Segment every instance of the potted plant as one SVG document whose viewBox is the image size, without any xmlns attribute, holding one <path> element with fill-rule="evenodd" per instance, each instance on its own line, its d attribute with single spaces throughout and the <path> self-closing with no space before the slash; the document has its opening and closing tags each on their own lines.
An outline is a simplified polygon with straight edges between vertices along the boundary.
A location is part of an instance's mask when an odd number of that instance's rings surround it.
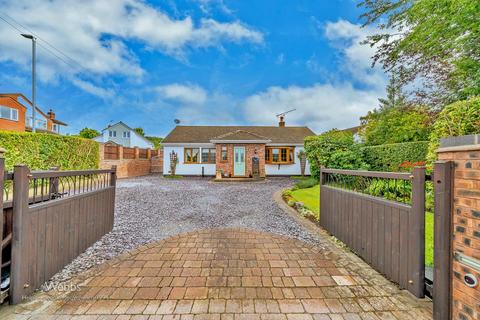
<svg viewBox="0 0 480 320">
<path fill-rule="evenodd" d="M 303 176 L 305 175 L 306 163 L 306 152 L 304 150 L 300 150 L 297 154 L 297 158 L 298 157 L 300 161 L 301 171 L 301 175 Z"/>
<path fill-rule="evenodd" d="M 176 174 L 176 167 L 178 163 L 178 156 L 173 150 L 170 154 L 170 174 L 173 176 L 177 175 Z"/>
</svg>

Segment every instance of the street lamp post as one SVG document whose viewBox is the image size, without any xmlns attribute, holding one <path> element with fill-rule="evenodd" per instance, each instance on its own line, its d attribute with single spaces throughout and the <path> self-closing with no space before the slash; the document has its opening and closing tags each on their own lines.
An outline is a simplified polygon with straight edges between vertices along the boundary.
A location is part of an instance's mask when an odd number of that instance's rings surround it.
<svg viewBox="0 0 480 320">
<path fill-rule="evenodd" d="M 35 129 L 36 123 L 36 39 L 33 35 L 29 34 L 21 34 L 23 37 L 32 40 L 32 105 L 33 103 L 32 110 L 32 132 L 36 132 L 36 127 Z"/>
</svg>

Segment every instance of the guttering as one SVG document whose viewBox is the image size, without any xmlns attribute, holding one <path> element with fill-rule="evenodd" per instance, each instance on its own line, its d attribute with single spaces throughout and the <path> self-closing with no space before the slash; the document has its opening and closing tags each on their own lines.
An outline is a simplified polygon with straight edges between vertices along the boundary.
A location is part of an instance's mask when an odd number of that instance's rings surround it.
<svg viewBox="0 0 480 320">
<path fill-rule="evenodd" d="M 206 142 L 204 143 L 195 143 L 181 142 L 177 142 L 165 143 L 161 142 L 162 147 L 163 146 L 172 147 L 181 147 L 196 146 L 200 147 L 204 146 L 209 147 L 213 147 L 213 144 L 211 143 Z"/>
<path fill-rule="evenodd" d="M 271 140 L 210 140 L 211 143 L 218 144 L 223 144 L 227 143 L 236 144 L 267 144 L 271 142 Z"/>
<path fill-rule="evenodd" d="M 270 143 L 266 145 L 269 146 L 291 146 L 302 147 L 305 145 L 302 143 Z"/>
</svg>

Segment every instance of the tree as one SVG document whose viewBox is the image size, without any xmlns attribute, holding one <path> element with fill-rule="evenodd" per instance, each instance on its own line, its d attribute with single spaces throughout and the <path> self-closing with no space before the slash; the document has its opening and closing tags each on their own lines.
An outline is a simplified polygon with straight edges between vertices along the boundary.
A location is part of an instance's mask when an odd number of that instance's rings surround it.
<svg viewBox="0 0 480 320">
<path fill-rule="evenodd" d="M 373 58 L 373 63 L 379 63 L 389 72 L 398 74 L 403 71 L 402 84 L 412 84 L 413 88 L 411 92 L 420 100 L 434 106 L 444 105 L 450 102 L 480 94 L 480 14 L 480 2 L 469 0 L 363 0 L 360 4 L 366 11 L 361 17 L 364 21 L 364 25 L 373 25 L 378 27 L 380 31 L 368 37 L 365 43 L 378 48 Z M 420 82 L 420 89 L 416 86 Z"/>
<path fill-rule="evenodd" d="M 132 129 L 137 133 L 142 136 L 145 136 L 145 133 L 143 128 L 139 127 Z"/>
<path fill-rule="evenodd" d="M 79 136 L 83 138 L 90 139 L 92 139 L 100 135 L 100 131 L 99 133 L 97 130 L 85 127 L 79 132 Z"/>
<path fill-rule="evenodd" d="M 395 143 L 419 141 L 427 141 L 430 131 L 431 117 L 428 111 L 425 107 L 406 106 L 404 107 L 392 107 L 388 109 L 370 111 L 366 116 L 361 118 L 362 129 L 360 131 L 360 136 L 366 145 L 378 145 L 382 144 Z"/>
<path fill-rule="evenodd" d="M 389 79 L 389 83 L 386 88 L 387 98 L 379 98 L 380 110 L 385 110 L 390 109 L 396 107 L 405 107 L 407 104 L 407 99 L 404 93 L 403 93 L 401 81 L 400 82 L 399 77 L 392 74 Z"/>
<path fill-rule="evenodd" d="M 161 144 L 161 142 L 163 139 L 164 138 L 153 136 L 145 136 L 145 138 L 154 144 L 154 148 L 156 149 L 160 148 Z"/>
<path fill-rule="evenodd" d="M 306 137 L 304 145 L 307 158 L 309 161 L 312 175 L 318 178 L 319 176 L 321 166 L 331 168 L 354 169 L 364 168 L 362 160 L 358 153 L 358 147 L 355 143 L 354 138 L 352 133 L 348 131 L 344 131 L 336 129 L 332 129 L 317 136 L 312 136 Z"/>
</svg>

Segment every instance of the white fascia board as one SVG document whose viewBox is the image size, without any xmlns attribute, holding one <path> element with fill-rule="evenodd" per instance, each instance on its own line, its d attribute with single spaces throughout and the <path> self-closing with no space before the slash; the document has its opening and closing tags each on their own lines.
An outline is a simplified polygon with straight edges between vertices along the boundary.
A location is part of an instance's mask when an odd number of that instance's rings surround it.
<svg viewBox="0 0 480 320">
<path fill-rule="evenodd" d="M 163 143 L 162 141 L 161 145 L 165 147 L 203 147 L 207 148 L 208 147 L 213 148 L 214 146 L 214 144 L 210 143 Z"/>
<path fill-rule="evenodd" d="M 268 146 L 296 146 L 301 147 L 299 146 L 303 147 L 304 145 L 305 144 L 291 143 L 270 143 L 265 146 Z"/>
<path fill-rule="evenodd" d="M 234 143 L 249 144 L 266 144 L 272 141 L 270 140 L 210 140 L 211 143 L 220 144 L 231 143 L 236 144 Z"/>
</svg>

